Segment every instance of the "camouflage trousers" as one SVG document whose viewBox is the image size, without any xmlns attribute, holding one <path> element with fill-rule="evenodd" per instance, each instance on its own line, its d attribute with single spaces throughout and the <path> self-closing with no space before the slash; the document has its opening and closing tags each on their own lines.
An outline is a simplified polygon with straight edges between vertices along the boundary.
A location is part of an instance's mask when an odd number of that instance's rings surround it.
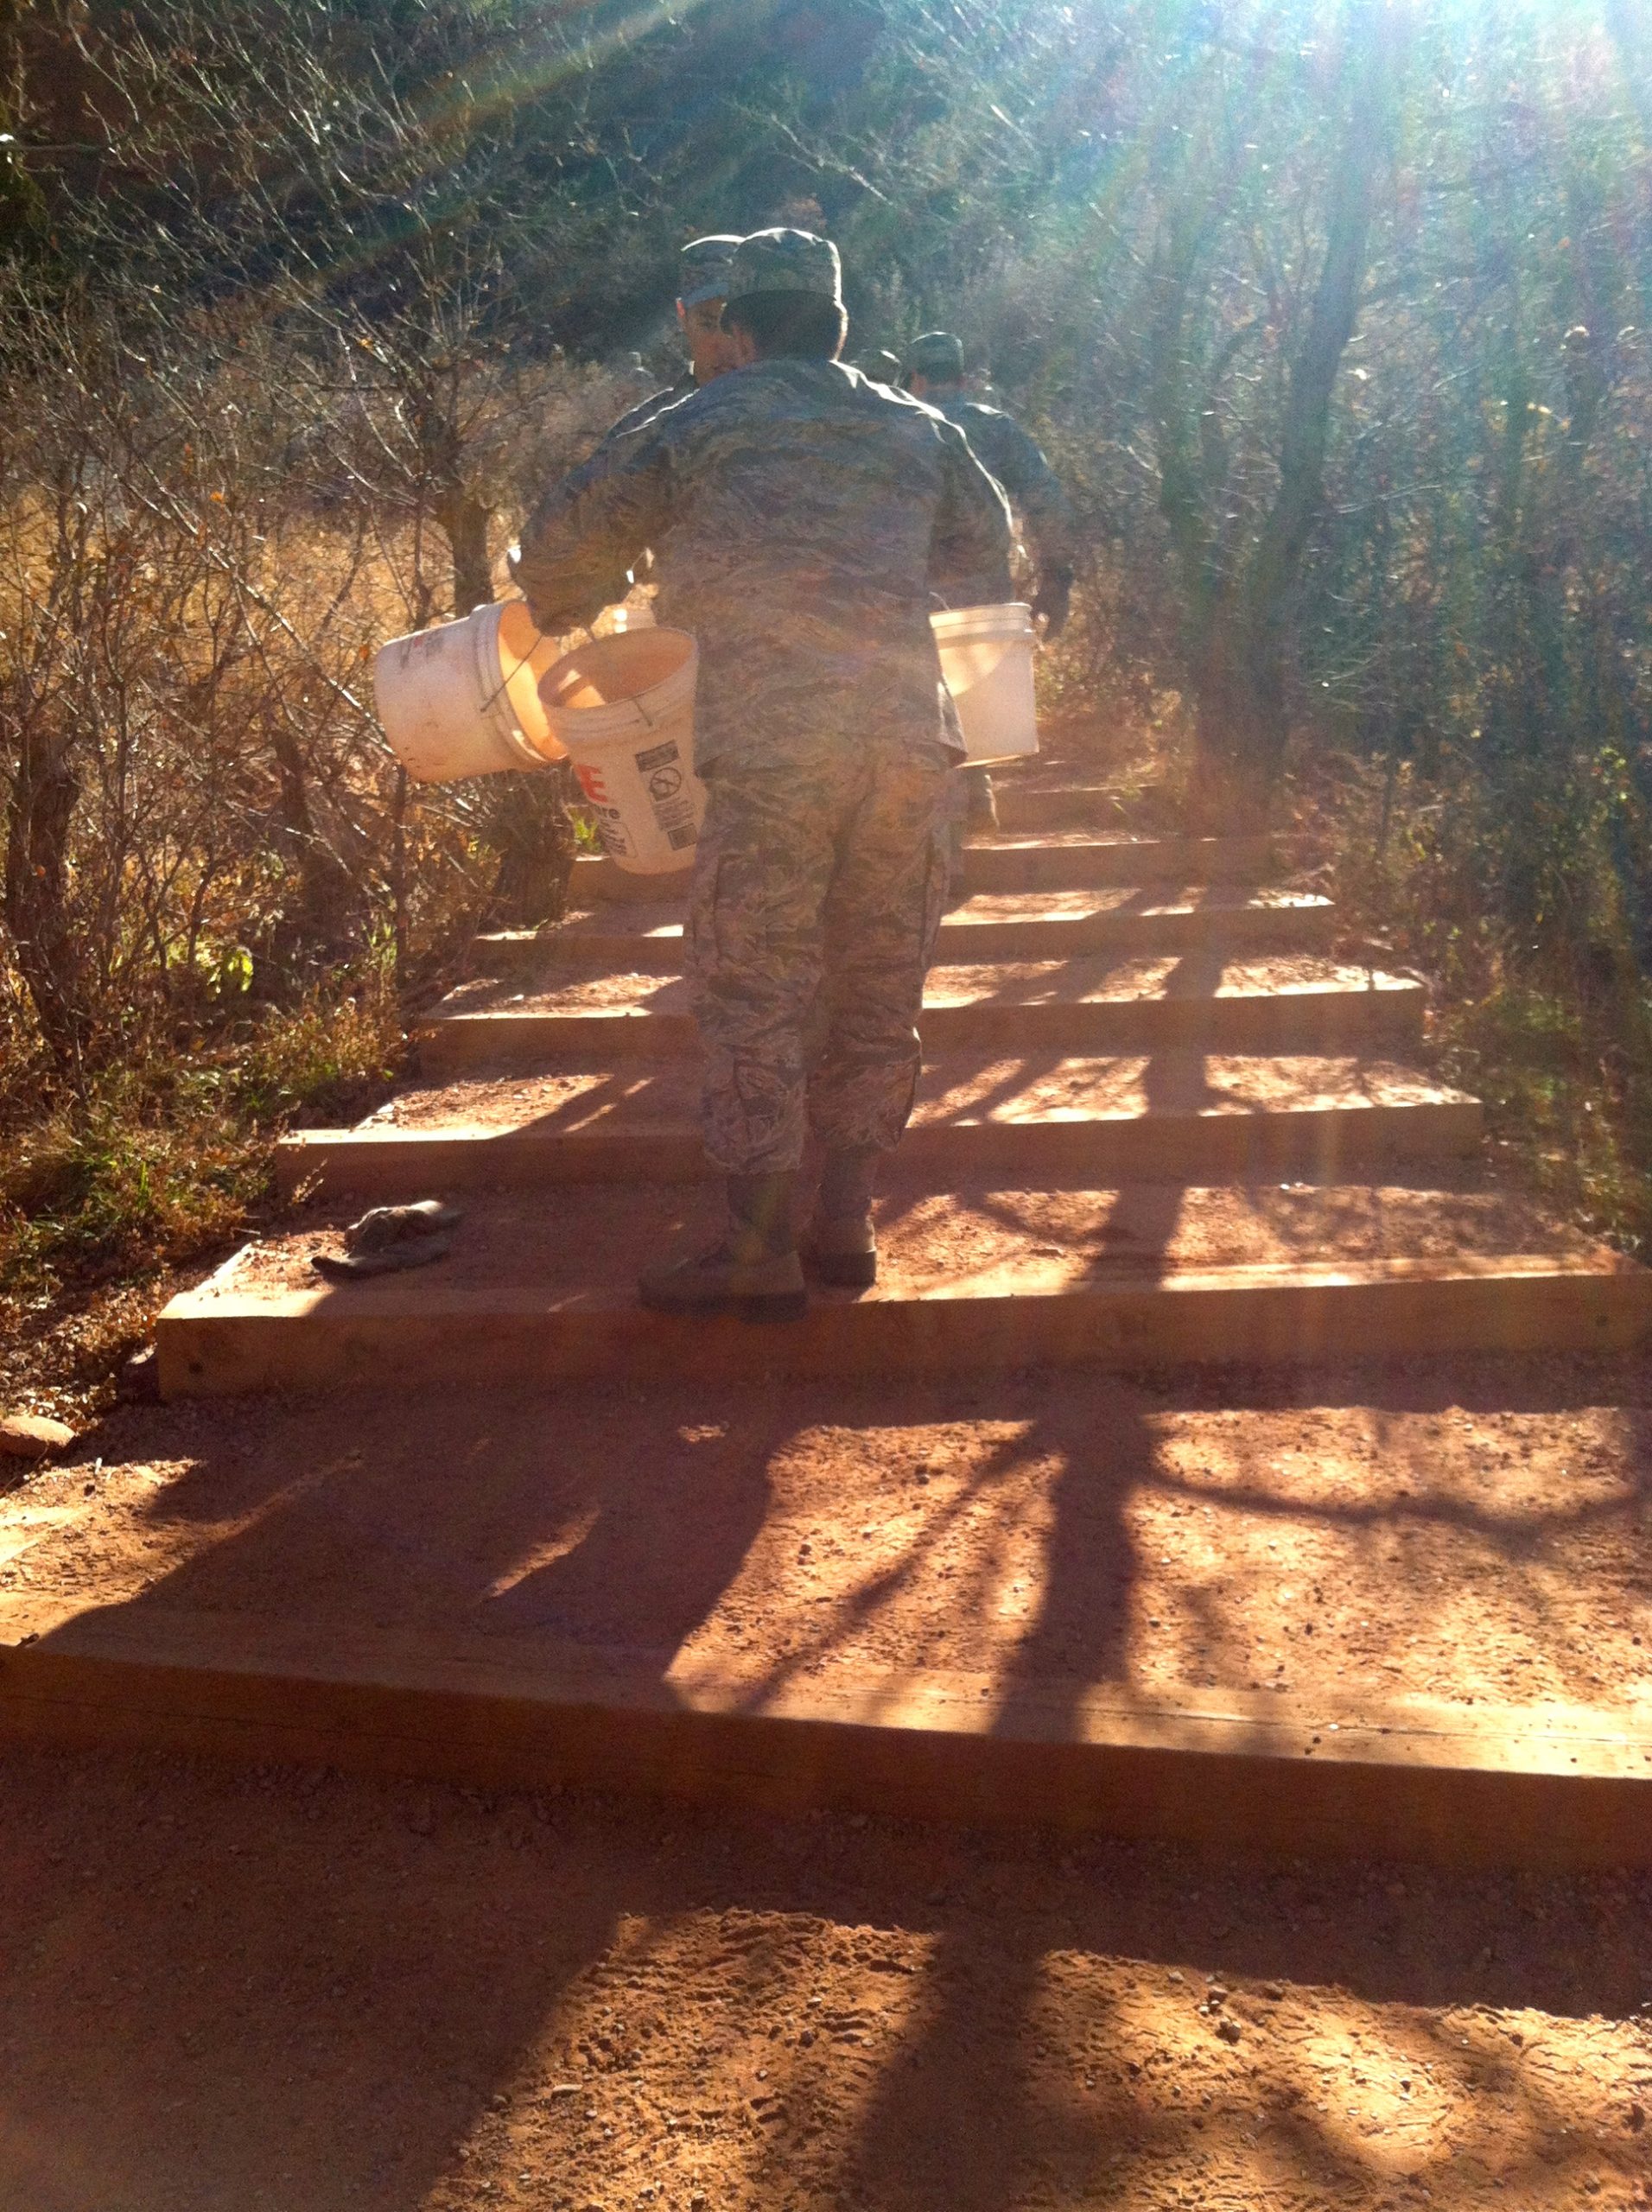
<svg viewBox="0 0 1652 2212">
<path fill-rule="evenodd" d="M 702 1131 L 710 1162 L 728 1173 L 778 1173 L 798 1167 L 810 1129 L 826 1147 L 893 1149 L 909 1119 L 921 1056 L 916 1025 L 947 888 L 944 801 L 950 756 L 937 746 L 802 739 L 777 744 L 771 756 L 712 770 L 691 893 L 687 962 L 702 1053 Z"/>
</svg>

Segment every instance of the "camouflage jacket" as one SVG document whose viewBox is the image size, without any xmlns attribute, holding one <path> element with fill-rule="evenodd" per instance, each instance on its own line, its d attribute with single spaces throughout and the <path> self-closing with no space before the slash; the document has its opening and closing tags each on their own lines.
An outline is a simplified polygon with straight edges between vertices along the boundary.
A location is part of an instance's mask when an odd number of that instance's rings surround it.
<svg viewBox="0 0 1652 2212">
<path fill-rule="evenodd" d="M 658 391 L 626 411 L 604 435 L 601 444 L 644 426 L 664 409 L 691 395 L 699 388 L 690 371 L 684 373 L 673 386 Z"/>
<path fill-rule="evenodd" d="M 1064 489 L 1037 443 L 1007 413 L 984 404 L 951 392 L 926 401 L 963 430 L 978 460 L 1005 491 L 1025 524 L 1041 585 L 1071 582 L 1074 567 L 1075 531 L 1072 513 Z M 947 578 L 947 594 L 954 605 L 996 604 L 1014 596 L 1007 561 L 998 567 Z"/>
<path fill-rule="evenodd" d="M 958 746 L 928 620 L 938 578 L 1003 565 L 1011 537 L 1006 502 L 957 429 L 930 409 L 836 363 L 779 358 L 724 375 L 631 432 L 612 437 L 541 501 L 524 531 L 515 572 L 541 628 L 555 632 L 584 621 L 620 595 L 645 547 L 654 551 L 659 622 L 693 632 L 701 647 L 695 743 L 697 762 L 759 757 L 785 735 Z"/>
</svg>

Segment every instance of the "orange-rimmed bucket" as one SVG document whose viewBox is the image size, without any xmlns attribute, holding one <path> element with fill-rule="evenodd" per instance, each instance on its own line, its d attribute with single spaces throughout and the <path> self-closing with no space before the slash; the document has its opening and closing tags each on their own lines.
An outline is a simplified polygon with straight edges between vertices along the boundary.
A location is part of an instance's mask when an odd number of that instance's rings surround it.
<svg viewBox="0 0 1652 2212">
<path fill-rule="evenodd" d="M 380 650 L 374 664 L 375 696 L 386 738 L 412 779 L 423 782 L 445 782 L 511 770 L 543 768 L 562 755 L 538 695 L 538 680 L 557 658 L 561 642 L 537 631 L 524 601 L 513 599 L 479 607 L 467 616 L 392 640 Z"/>
<path fill-rule="evenodd" d="M 620 868 L 631 874 L 658 874 L 679 870 L 692 859 L 705 809 L 705 788 L 693 770 L 693 713 L 699 658 L 696 639 L 685 631 L 650 626 L 592 640 L 564 655 L 539 681 L 539 695 L 550 732 L 566 754 L 596 819 L 605 849 Z"/>
</svg>

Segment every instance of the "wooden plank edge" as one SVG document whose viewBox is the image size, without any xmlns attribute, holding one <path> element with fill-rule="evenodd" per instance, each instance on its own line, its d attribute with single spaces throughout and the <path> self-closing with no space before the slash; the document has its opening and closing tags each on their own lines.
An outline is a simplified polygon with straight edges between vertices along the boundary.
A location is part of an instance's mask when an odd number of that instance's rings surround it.
<svg viewBox="0 0 1652 2212">
<path fill-rule="evenodd" d="M 979 918 L 958 910 L 947 912 L 941 923 L 942 933 L 964 937 L 988 930 L 1058 925 L 1069 930 L 1097 924 L 1185 920 L 1322 916 L 1337 912 L 1335 901 L 1318 893 L 1255 890 L 1242 897 L 1239 887 L 1222 887 L 1217 898 L 1179 897 L 1145 906 L 1115 905 L 1090 913 L 1039 911 Z M 662 903 L 653 920 L 625 926 L 622 918 L 592 912 L 569 917 L 575 926 L 548 925 L 536 929 L 511 929 L 479 934 L 472 942 L 486 949 L 502 950 L 585 941 L 599 943 L 677 939 L 683 929 L 682 912 Z M 994 893 L 990 896 L 1059 899 L 1066 894 L 1052 886 L 1023 893 Z M 1077 887 L 1078 893 L 1109 887 Z"/>
<path fill-rule="evenodd" d="M 1058 1827 L 1213 1849 L 1416 1858 L 1438 1863 L 1565 1868 L 1652 1865 L 1652 1736 L 1633 1720 L 1588 1715 L 1560 1727 L 1516 1708 L 1397 1710 L 1342 1723 L 1297 1700 L 1284 1712 L 1209 1697 L 1142 1701 L 1100 1688 L 984 1683 L 975 1694 L 957 1677 L 858 1674 L 846 1691 L 810 1685 L 766 1700 L 734 1685 L 677 1683 L 670 1673 L 508 1659 L 475 1642 L 356 1632 L 289 1637 L 220 1617 L 143 1616 L 140 1605 L 71 1619 L 27 1643 L 0 1643 L 0 1737 L 32 1746 L 130 1747 L 501 1787 L 576 1786 L 736 1806 L 770 1815 L 830 1809 L 978 1827 Z"/>
<path fill-rule="evenodd" d="M 1274 872 L 1274 855 L 1266 844 L 1229 848 L 1228 841 L 1158 842 L 1145 848 L 1125 840 L 1053 845 L 1028 841 L 965 847 L 959 876 L 965 895 L 1070 889 L 1233 887 L 1260 884 Z"/>
<path fill-rule="evenodd" d="M 1007 781 L 996 785 L 995 797 L 1001 832 L 1013 834 L 1057 828 L 1128 829 L 1134 811 L 1130 801 L 1104 787 L 1083 785 L 1041 786 L 1024 791 Z"/>
<path fill-rule="evenodd" d="M 1185 1363 L 1302 1365 L 1337 1359 L 1547 1351 L 1623 1351 L 1644 1343 L 1652 1326 L 1652 1274 L 1613 1258 L 1507 1255 L 1478 1261 L 1369 1261 L 1347 1266 L 1232 1268 L 1086 1283 L 1009 1270 L 926 1293 L 816 1296 L 802 1321 L 765 1329 L 721 1317 L 677 1318 L 645 1312 L 627 1292 L 574 1294 L 373 1285 L 257 1296 L 235 1290 L 233 1261 L 200 1288 L 175 1297 L 156 1323 L 161 1389 L 167 1398 L 270 1391 L 588 1380 L 600 1377 L 747 1381 L 773 1375 L 803 1379 L 995 1371 L 1044 1365 L 1141 1368 Z"/>
</svg>

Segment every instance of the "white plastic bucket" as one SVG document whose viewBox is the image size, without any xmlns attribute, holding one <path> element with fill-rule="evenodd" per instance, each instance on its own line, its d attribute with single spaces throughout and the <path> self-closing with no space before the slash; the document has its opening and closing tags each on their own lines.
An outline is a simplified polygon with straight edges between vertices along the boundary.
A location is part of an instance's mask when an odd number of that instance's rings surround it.
<svg viewBox="0 0 1652 2212">
<path fill-rule="evenodd" d="M 693 769 L 693 706 L 697 675 L 697 645 L 687 632 L 651 626 L 598 639 L 566 654 L 540 681 L 540 695 L 552 734 L 566 751 L 586 799 L 595 814 L 605 849 L 622 870 L 656 875 L 680 869 L 692 858 L 704 811 L 706 791 Z"/>
<path fill-rule="evenodd" d="M 443 782 L 505 771 L 542 768 L 562 754 L 537 695 L 537 680 L 556 660 L 561 642 L 537 630 L 524 602 L 515 599 L 478 607 L 467 617 L 395 639 L 380 649 L 373 667 L 377 705 L 387 739 L 412 778 L 422 782 Z"/>
<path fill-rule="evenodd" d="M 1029 607 L 1022 602 L 933 613 L 930 619 L 936 637 L 944 680 L 956 708 L 970 765 L 993 765 L 1035 755 L 1038 751 L 1032 649 L 1037 639 Z"/>
</svg>

